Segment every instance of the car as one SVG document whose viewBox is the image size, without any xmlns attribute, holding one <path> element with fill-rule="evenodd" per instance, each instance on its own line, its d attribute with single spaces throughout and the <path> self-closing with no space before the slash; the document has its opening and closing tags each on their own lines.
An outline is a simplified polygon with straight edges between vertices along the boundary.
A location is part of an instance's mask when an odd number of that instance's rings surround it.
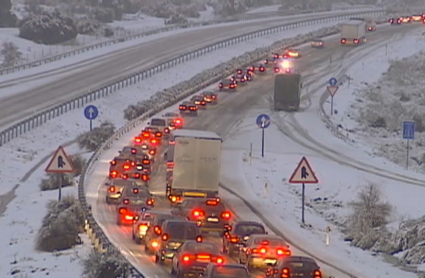
<svg viewBox="0 0 425 278">
<path fill-rule="evenodd" d="M 207 267 L 203 275 L 199 277 L 206 278 L 250 278 L 251 276 L 249 272 L 245 266 L 244 265 L 236 264 L 222 264 L 210 263 Z"/>
<path fill-rule="evenodd" d="M 218 98 L 217 94 L 211 91 L 203 91 L 202 93 L 202 97 L 203 95 L 205 101 L 209 104 L 213 104 L 214 105 L 218 103 Z"/>
<path fill-rule="evenodd" d="M 189 115 L 190 116 L 197 116 L 198 112 L 198 110 L 197 106 L 193 103 L 189 101 L 183 101 L 179 106 L 180 115 L 183 116 Z"/>
<path fill-rule="evenodd" d="M 137 148 L 130 146 L 125 146 L 120 152 L 119 150 L 119 154 L 123 156 L 131 158 L 132 157 L 136 155 L 137 155 L 138 150 L 137 149 Z"/>
<path fill-rule="evenodd" d="M 162 134 L 165 137 L 167 137 L 169 133 L 168 125 L 167 122 L 166 118 L 152 118 L 148 124 L 148 126 L 157 128 Z"/>
<path fill-rule="evenodd" d="M 123 192 L 124 188 L 130 188 L 135 187 L 137 186 L 136 182 L 127 180 L 117 179 L 112 179 L 105 183 L 108 187 L 106 194 L 106 203 L 110 204 L 114 203 L 118 203 L 120 202 L 120 198 Z"/>
<path fill-rule="evenodd" d="M 275 61 L 275 65 L 274 72 L 277 73 L 293 73 L 295 70 L 294 63 L 292 59 L 290 58 L 285 58 L 283 59 L 278 59 Z"/>
<path fill-rule="evenodd" d="M 261 63 L 257 65 L 258 69 L 258 72 L 261 73 L 265 73 L 266 71 L 266 65 L 262 63 Z"/>
<path fill-rule="evenodd" d="M 300 58 L 302 56 L 299 50 L 295 49 L 287 49 L 284 54 L 283 57 L 286 58 L 284 57 L 293 58 Z"/>
<path fill-rule="evenodd" d="M 118 156 L 114 157 L 114 159 L 110 161 L 109 176 L 110 179 L 121 178 L 125 177 L 125 175 L 134 165 L 134 161 L 129 157 L 119 155 L 121 156 Z"/>
<path fill-rule="evenodd" d="M 182 245 L 177 251 L 172 260 L 171 271 L 171 275 L 175 275 L 178 277 L 188 277 L 186 276 L 198 277 L 204 273 L 208 264 L 213 263 L 224 264 L 224 257 L 220 253 L 219 249 L 214 243 L 210 242 L 203 242 L 200 238 L 196 240 L 189 240 L 185 241 Z"/>
<path fill-rule="evenodd" d="M 132 231 L 132 238 L 134 242 L 138 244 L 142 244 L 145 243 L 146 236 L 148 232 L 149 228 L 155 217 L 159 214 L 168 214 L 170 213 L 166 211 L 156 210 L 147 209 L 145 210 L 142 209 L 142 210 L 137 221 L 133 224 Z"/>
<path fill-rule="evenodd" d="M 267 233 L 264 227 L 261 223 L 250 221 L 239 221 L 226 228 L 228 230 L 224 233 L 223 240 L 223 252 L 229 254 L 229 256 L 232 256 L 239 252 L 240 248 L 244 247 L 250 236 L 254 234 L 267 234 Z"/>
<path fill-rule="evenodd" d="M 413 22 L 418 22 L 422 21 L 423 18 L 422 15 L 418 15 L 416 14 L 412 16 L 411 19 Z"/>
<path fill-rule="evenodd" d="M 183 128 L 184 121 L 180 118 L 180 114 L 173 112 L 168 112 L 162 116 L 167 119 L 168 127 L 169 131 L 170 130 L 180 129 Z"/>
<path fill-rule="evenodd" d="M 237 89 L 237 84 L 233 79 L 233 81 L 229 79 L 222 79 L 218 86 L 220 91 L 236 91 Z"/>
<path fill-rule="evenodd" d="M 132 225 L 138 220 L 139 208 L 131 206 L 125 205 L 119 205 L 117 208 L 117 225 L 120 226 L 128 226 Z"/>
<path fill-rule="evenodd" d="M 316 48 L 323 48 L 324 46 L 324 41 L 321 39 L 313 39 L 311 42 L 311 47 Z"/>
<path fill-rule="evenodd" d="M 264 61 L 264 65 L 267 67 L 274 67 L 275 61 L 276 60 L 280 58 L 280 55 L 277 53 L 275 53 L 270 56 L 270 57 L 265 59 Z"/>
<path fill-rule="evenodd" d="M 150 222 L 150 224 L 145 236 L 145 252 L 149 254 L 156 252 L 160 245 L 161 239 L 161 228 L 163 223 L 167 220 L 181 220 L 186 221 L 187 219 L 182 217 L 176 216 L 169 211 L 164 212 L 155 210 L 150 212 L 150 213 L 153 218 Z"/>
<path fill-rule="evenodd" d="M 199 228 L 196 224 L 197 223 L 184 220 L 167 220 L 162 224 L 161 231 L 161 240 L 159 244 L 158 248 L 155 253 L 155 262 L 162 265 L 165 261 L 167 259 L 171 260 L 174 256 L 174 255 L 183 243 L 188 240 L 201 240 L 201 232 Z"/>
<path fill-rule="evenodd" d="M 267 268 L 276 264 L 277 260 L 280 258 L 291 255 L 291 252 L 285 240 L 278 236 L 274 235 L 265 235 L 255 234 L 250 236 L 250 237 L 246 243 L 246 247 L 242 248 L 239 253 L 239 262 L 245 265 L 250 271 L 255 268 Z"/>
<path fill-rule="evenodd" d="M 266 278 L 296 277 L 311 278 L 322 278 L 322 273 L 319 266 L 315 260 L 311 258 L 302 256 L 287 256 L 278 260 L 275 266 L 267 269 L 265 274 Z"/>
<path fill-rule="evenodd" d="M 155 204 L 155 200 L 154 200 L 152 195 L 146 187 L 124 187 L 122 193 L 117 201 L 123 205 L 128 205 L 126 206 L 137 207 L 140 211 L 142 208 L 146 208 L 153 207 Z"/>
<path fill-rule="evenodd" d="M 396 24 L 398 25 L 402 23 L 402 20 L 399 18 L 391 18 L 390 20 L 389 18 L 389 23 L 392 25 L 396 25 Z"/>
<path fill-rule="evenodd" d="M 215 232 L 224 233 L 231 220 L 232 216 L 231 212 L 226 209 L 223 203 L 216 199 L 192 198 L 194 199 L 184 199 L 181 204 L 177 206 L 177 208 L 171 211 L 176 215 L 187 217 L 191 221 L 195 221 L 200 228 L 204 232 Z"/>
<path fill-rule="evenodd" d="M 205 110 L 206 108 L 206 104 L 207 104 L 202 95 L 196 95 L 194 96 L 189 100 L 197 106 L 198 110 L 200 109 Z"/>
<path fill-rule="evenodd" d="M 139 148 L 141 152 L 141 154 L 145 155 L 152 161 L 150 162 L 155 162 L 156 154 L 157 156 L 158 151 L 157 147 L 145 142 L 140 145 L 139 144 Z"/>
<path fill-rule="evenodd" d="M 401 21 L 401 23 L 411 23 L 412 18 L 409 16 L 402 16 L 399 18 Z"/>
</svg>

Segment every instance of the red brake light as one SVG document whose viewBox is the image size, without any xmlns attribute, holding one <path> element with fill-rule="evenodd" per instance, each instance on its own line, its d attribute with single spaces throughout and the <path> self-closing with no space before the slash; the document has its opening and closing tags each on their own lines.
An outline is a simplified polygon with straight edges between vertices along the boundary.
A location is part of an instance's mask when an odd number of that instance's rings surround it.
<svg viewBox="0 0 425 278">
<path fill-rule="evenodd" d="M 137 154 L 137 149 L 133 148 L 131 150 L 132 155 L 133 154 Z"/>
<path fill-rule="evenodd" d="M 150 150 L 149 153 L 151 155 L 155 155 L 156 154 L 156 150 Z"/>
<path fill-rule="evenodd" d="M 184 257 L 183 255 L 183 262 L 189 262 L 191 258 L 189 255 L 185 255 Z"/>
<path fill-rule="evenodd" d="M 133 176 L 135 179 L 139 179 L 141 176 L 139 173 L 135 173 Z"/>
<path fill-rule="evenodd" d="M 134 142 L 136 144 L 140 144 L 142 141 L 143 140 L 139 137 L 135 137 Z"/>
<path fill-rule="evenodd" d="M 290 278 L 290 273 L 289 268 L 284 268 L 282 269 L 281 278 Z"/>
<path fill-rule="evenodd" d="M 128 199 L 124 199 L 123 202 L 125 204 L 129 204 L 129 200 Z"/>
<path fill-rule="evenodd" d="M 150 132 L 146 131 L 144 131 L 143 130 L 142 135 L 144 138 L 149 138 L 151 136 Z"/>
<path fill-rule="evenodd" d="M 202 236 L 197 236 L 196 239 L 197 242 L 202 242 L 203 240 Z"/>
<path fill-rule="evenodd" d="M 160 132 L 156 132 L 155 135 L 155 137 L 162 137 L 162 133 Z"/>
<path fill-rule="evenodd" d="M 144 181 L 149 181 L 149 176 L 145 174 L 143 174 L 141 178 L 143 182 Z"/>
<path fill-rule="evenodd" d="M 231 213 L 229 212 L 223 212 L 221 215 L 222 218 L 227 220 L 231 218 Z"/>
<path fill-rule="evenodd" d="M 277 249 L 277 251 L 276 251 L 278 256 L 291 256 L 291 252 L 290 250 L 282 249 Z"/>
<path fill-rule="evenodd" d="M 140 230 L 144 230 L 149 226 L 146 224 L 139 224 L 138 229 Z"/>
<path fill-rule="evenodd" d="M 169 237 L 168 236 L 167 234 L 163 234 L 161 238 L 162 238 L 163 241 L 167 241 Z"/>
<path fill-rule="evenodd" d="M 120 214 L 123 214 L 127 212 L 127 209 L 125 208 L 120 208 L 119 211 Z"/>
<path fill-rule="evenodd" d="M 198 110 L 197 109 L 197 107 L 195 106 L 191 106 L 190 105 L 189 110 L 194 111 Z"/>
<path fill-rule="evenodd" d="M 109 192 L 113 193 L 113 192 L 117 191 L 116 190 L 115 186 L 110 186 L 108 190 L 109 190 Z"/>
<path fill-rule="evenodd" d="M 116 178 L 118 176 L 118 172 L 114 170 L 115 171 L 111 171 L 110 173 L 110 177 L 112 178 Z"/>
<path fill-rule="evenodd" d="M 125 180 L 128 179 L 129 175 L 128 177 L 128 174 L 124 174 L 120 177 Z"/>
<path fill-rule="evenodd" d="M 260 251 L 261 254 L 266 254 L 267 250 L 266 248 L 261 248 Z"/>
<path fill-rule="evenodd" d="M 160 227 L 159 226 L 155 226 L 154 229 L 155 234 L 160 235 L 162 232 Z"/>
<path fill-rule="evenodd" d="M 193 216 L 196 218 L 203 216 L 203 212 L 199 210 L 195 210 L 194 212 L 193 210 Z"/>
<path fill-rule="evenodd" d="M 175 119 L 175 121 L 174 121 L 176 125 L 181 125 L 183 121 L 181 120 L 183 119 Z"/>
<path fill-rule="evenodd" d="M 230 238 L 230 242 L 232 243 L 236 243 L 240 241 L 239 240 L 238 236 L 234 236 Z"/>
<path fill-rule="evenodd" d="M 224 259 L 220 257 L 219 256 L 216 260 L 216 263 L 219 264 L 223 264 L 224 263 Z"/>
<path fill-rule="evenodd" d="M 216 95 L 212 95 L 212 99 L 216 99 Z"/>
<path fill-rule="evenodd" d="M 179 110 L 184 111 L 182 110 L 187 110 L 187 106 L 183 105 L 180 105 L 179 108 Z"/>
<path fill-rule="evenodd" d="M 126 164 L 124 165 L 123 166 L 124 171 L 125 170 L 129 170 L 130 169 L 130 165 Z"/>
<path fill-rule="evenodd" d="M 147 205 L 152 206 L 154 205 L 154 199 L 151 198 L 147 200 Z"/>
<path fill-rule="evenodd" d="M 168 133 L 167 134 L 170 132 L 169 128 L 165 128 L 164 131 L 164 133 Z"/>
<path fill-rule="evenodd" d="M 133 188 L 132 192 L 134 193 L 132 194 L 138 194 L 139 193 L 139 189 L 137 188 Z"/>
<path fill-rule="evenodd" d="M 280 69 L 276 67 L 274 70 L 277 74 L 280 70 Z"/>
<path fill-rule="evenodd" d="M 151 139 L 150 143 L 154 145 L 158 144 L 158 140 L 154 139 Z"/>
<path fill-rule="evenodd" d="M 314 278 L 322 278 L 322 274 L 321 271 L 317 270 L 315 270 L 314 273 Z"/>
<path fill-rule="evenodd" d="M 346 39 L 341 39 L 341 43 L 344 44 L 346 43 Z"/>
<path fill-rule="evenodd" d="M 146 159 L 142 161 L 142 164 L 145 165 L 150 165 L 150 160 L 148 159 Z"/>
<path fill-rule="evenodd" d="M 215 199 L 213 200 L 208 200 L 207 199 L 206 204 L 212 206 L 216 206 L 217 205 L 219 201 Z"/>
<path fill-rule="evenodd" d="M 356 44 L 360 42 L 359 41 L 358 39 L 354 39 L 353 42 L 354 43 Z"/>
<path fill-rule="evenodd" d="M 219 85 L 219 88 L 223 88 L 223 84 L 221 82 Z"/>
<path fill-rule="evenodd" d="M 112 165 L 116 165 L 117 163 L 117 161 L 115 160 L 111 160 L 110 163 Z"/>
</svg>

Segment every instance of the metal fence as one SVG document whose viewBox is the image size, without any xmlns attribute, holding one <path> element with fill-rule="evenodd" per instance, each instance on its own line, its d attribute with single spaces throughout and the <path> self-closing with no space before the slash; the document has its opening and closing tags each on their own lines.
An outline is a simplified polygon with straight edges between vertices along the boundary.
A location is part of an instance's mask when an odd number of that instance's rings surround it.
<svg viewBox="0 0 425 278">
<path fill-rule="evenodd" d="M 121 89 L 135 84 L 165 70 L 180 64 L 199 57 L 211 52 L 237 44 L 245 41 L 290 29 L 323 23 L 342 20 L 354 15 L 376 15 L 382 13 L 381 11 L 376 11 L 372 12 L 367 12 L 359 14 L 350 14 L 291 23 L 269 28 L 241 35 L 215 43 L 179 56 L 143 71 L 137 72 L 103 87 L 93 90 L 82 96 L 77 97 L 47 110 L 38 113 L 8 128 L 0 133 L 0 146 L 29 131 L 40 126 L 49 121 L 75 109 L 84 107 L 86 104 L 107 96 Z"/>
<path fill-rule="evenodd" d="M 224 77 L 229 75 L 234 69 L 250 65 L 258 60 L 255 58 L 257 60 L 247 61 L 245 65 L 235 65 L 234 68 L 213 77 L 209 81 L 202 82 L 181 93 L 174 99 L 168 102 L 165 102 L 152 109 L 136 119 L 131 121 L 119 129 L 115 134 L 99 147 L 89 159 L 86 165 L 85 169 L 83 169 L 78 185 L 78 197 L 86 215 L 86 227 L 94 237 L 99 251 L 106 252 L 120 253 L 116 247 L 111 243 L 102 229 L 96 221 L 93 216 L 85 195 L 85 181 L 92 172 L 93 167 L 98 161 L 102 154 L 106 151 L 121 137 L 140 125 L 150 117 L 165 109 L 165 108 L 177 103 L 183 99 L 219 81 Z M 131 273 L 131 277 L 135 277 L 144 278 L 144 275 L 128 262 L 129 268 Z M 309 41 L 306 38 L 295 43 L 293 41 L 290 46 L 299 45 Z M 333 18 L 328 20 L 340 20 L 354 15 L 347 15 L 343 17 Z M 304 23 L 306 24 L 316 24 L 318 21 L 310 21 Z M 368 15 L 378 15 L 378 13 L 368 13 Z M 302 24 L 301 22 L 295 24 Z M 119 256 L 123 256 L 121 253 Z"/>
<path fill-rule="evenodd" d="M 323 12 L 327 10 L 309 10 L 307 11 L 294 11 L 286 12 L 282 11 L 253 14 L 237 16 L 227 19 L 219 21 L 191 22 L 187 24 L 174 25 L 140 33 L 124 36 L 120 38 L 113 39 L 106 41 L 89 45 L 59 54 L 55 55 L 35 61 L 3 69 L 0 70 L 0 76 L 43 65 L 93 50 L 112 45 L 136 39 L 152 35 L 175 30 L 185 28 L 204 26 L 217 24 L 234 21 L 252 20 L 255 19 L 271 17 L 279 17 L 297 14 L 302 14 Z"/>
</svg>

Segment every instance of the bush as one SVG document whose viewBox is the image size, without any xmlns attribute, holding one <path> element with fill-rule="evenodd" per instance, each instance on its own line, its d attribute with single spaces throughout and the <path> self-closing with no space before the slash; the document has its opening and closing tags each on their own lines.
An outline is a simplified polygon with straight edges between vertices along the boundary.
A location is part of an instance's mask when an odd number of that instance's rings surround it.
<svg viewBox="0 0 425 278">
<path fill-rule="evenodd" d="M 83 271 L 82 276 L 86 278 L 102 278 L 129 277 L 129 266 L 120 254 L 99 253 L 93 250 L 86 259 L 82 260 L 83 267 Z"/>
<path fill-rule="evenodd" d="M 50 201 L 47 206 L 48 212 L 42 221 L 42 225 L 38 232 L 36 239 L 36 248 L 41 251 L 51 252 L 65 250 L 70 248 L 78 244 L 81 244 L 81 240 L 79 236 L 79 233 L 83 232 L 84 224 L 84 217 L 83 212 L 77 199 L 73 196 L 64 196 L 61 201 Z"/>
<path fill-rule="evenodd" d="M 71 159 L 75 170 L 73 174 L 74 176 L 75 177 L 80 175 L 86 164 L 86 160 L 80 155 L 74 155 L 70 156 L 70 160 Z"/>
<path fill-rule="evenodd" d="M 48 173 L 46 178 L 42 179 L 39 185 L 41 191 L 45 191 L 58 189 L 62 181 L 62 187 L 65 187 L 70 186 L 74 184 L 72 177 L 73 176 L 69 174 L 65 174 L 63 175 L 63 179 L 61 182 L 62 174 L 54 173 Z"/>
<path fill-rule="evenodd" d="M 4 42 L 0 51 L 0 57 L 1 57 L 3 61 L 1 65 L 3 67 L 11 67 L 15 66 L 18 62 L 22 60 L 22 54 L 19 50 L 18 46 L 17 46 L 12 42 Z"/>
<path fill-rule="evenodd" d="M 94 19 L 95 19 L 100 22 L 105 23 L 109 23 L 113 22 L 115 16 L 114 15 L 114 10 L 111 8 L 103 8 L 99 7 L 94 10 Z"/>
<path fill-rule="evenodd" d="M 108 38 L 109 37 L 110 37 L 114 36 L 114 32 L 111 28 L 107 27 L 104 29 L 104 36 Z"/>
<path fill-rule="evenodd" d="M 83 21 L 79 21 L 77 25 L 77 29 L 79 34 L 83 34 L 83 35 L 96 33 L 101 27 L 102 27 L 100 22 L 96 20 L 81 20 Z"/>
<path fill-rule="evenodd" d="M 76 26 L 71 18 L 63 17 L 58 13 L 52 13 L 44 12 L 41 14 L 33 14 L 29 17 L 23 20 L 20 26 L 19 31 L 20 31 L 19 36 L 26 39 L 39 43 L 48 44 L 56 44 L 68 41 L 77 37 L 78 33 Z"/>
<path fill-rule="evenodd" d="M 81 148 L 87 149 L 91 151 L 95 151 L 99 146 L 113 135 L 115 131 L 115 126 L 110 122 L 106 121 L 100 124 L 100 126 L 95 128 L 91 131 L 82 134 L 78 136 L 77 140 L 80 147 Z"/>
<path fill-rule="evenodd" d="M 384 228 L 392 211 L 392 207 L 387 203 L 382 201 L 383 195 L 378 185 L 374 183 L 370 183 L 363 188 L 357 196 L 357 200 L 352 202 L 349 205 L 353 210 L 348 220 L 348 232 L 353 239 L 353 243 L 357 246 L 361 245 L 365 249 L 371 248 L 379 238 L 379 234 L 378 230 Z"/>
<path fill-rule="evenodd" d="M 129 105 L 124 111 L 124 118 L 129 121 L 137 118 L 147 112 L 151 107 L 152 103 L 149 101 L 141 101 L 143 102 L 139 102 L 135 105 Z"/>
</svg>

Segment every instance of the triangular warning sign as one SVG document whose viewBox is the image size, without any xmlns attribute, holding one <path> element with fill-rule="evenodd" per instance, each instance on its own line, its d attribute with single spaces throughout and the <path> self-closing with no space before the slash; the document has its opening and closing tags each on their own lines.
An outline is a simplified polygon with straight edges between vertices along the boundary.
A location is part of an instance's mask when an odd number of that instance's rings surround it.
<svg viewBox="0 0 425 278">
<path fill-rule="evenodd" d="M 51 160 L 45 170 L 46 172 L 51 173 L 70 173 L 74 172 L 74 167 L 72 162 L 67 155 L 62 147 L 60 146 L 56 151 L 53 156 Z"/>
<path fill-rule="evenodd" d="M 314 172 L 309 163 L 305 157 L 303 157 L 289 180 L 289 183 L 300 184 L 300 183 L 309 184 L 316 184 L 319 182 Z"/>
<path fill-rule="evenodd" d="M 328 85 L 327 90 L 331 96 L 334 96 L 338 90 L 340 88 L 337 86 L 329 86 Z"/>
</svg>

